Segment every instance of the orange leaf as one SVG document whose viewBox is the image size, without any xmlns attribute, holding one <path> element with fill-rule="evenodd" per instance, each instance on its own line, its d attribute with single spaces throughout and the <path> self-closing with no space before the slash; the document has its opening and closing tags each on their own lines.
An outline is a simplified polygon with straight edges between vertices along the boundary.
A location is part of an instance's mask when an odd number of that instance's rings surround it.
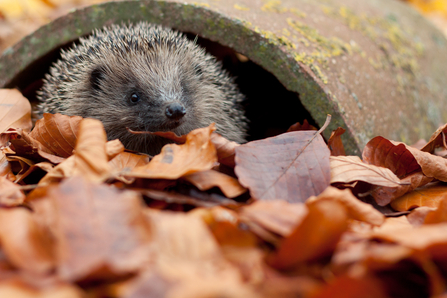
<svg viewBox="0 0 447 298">
<path fill-rule="evenodd" d="M 301 222 L 308 212 L 307 206 L 304 204 L 292 204 L 282 200 L 277 200 L 273 201 L 257 201 L 250 205 L 241 208 L 240 215 L 243 222 L 254 222 L 267 229 L 268 230 L 284 237 L 289 236 L 297 225 Z"/>
<path fill-rule="evenodd" d="M 187 136 L 186 143 L 182 145 L 170 144 L 164 146 L 160 154 L 155 156 L 147 165 L 135 168 L 131 173 L 126 175 L 130 177 L 135 177 L 157 179 L 177 179 L 182 176 L 196 172 L 211 169 L 217 160 L 215 147 L 210 140 L 211 133 L 216 129 L 213 123 L 209 127 L 192 130 Z"/>
<path fill-rule="evenodd" d="M 42 119 L 38 120 L 33 130 L 29 135 L 47 148 L 49 153 L 66 158 L 72 155 L 72 153 L 75 147 L 80 123 L 83 118 L 79 116 L 69 116 L 58 114 L 49 114 L 45 113 Z"/>
<path fill-rule="evenodd" d="M 337 128 L 337 129 L 332 132 L 330 137 L 328 141 L 328 146 L 331 152 L 331 156 L 344 156 L 346 155 L 344 147 L 342 141 L 341 136 L 346 130 L 340 127 Z"/>
<path fill-rule="evenodd" d="M 249 189 L 252 196 L 256 199 L 269 200 L 282 199 L 291 202 L 304 202 L 308 197 L 320 194 L 329 184 L 330 176 L 329 151 L 319 132 L 309 131 L 296 131 L 287 133 L 274 137 L 252 142 L 236 147 L 236 163 L 235 172 L 241 184 Z"/>
<path fill-rule="evenodd" d="M 20 269 L 36 274 L 48 274 L 55 266 L 55 262 L 53 250 L 53 244 L 49 234 L 36 221 L 33 215 L 29 210 L 19 207 L 10 209 L 0 208 L 0 245 L 3 251 L 14 266 Z"/>
<path fill-rule="evenodd" d="M 211 189 L 213 187 L 219 187 L 219 188 L 227 198 L 233 198 L 237 197 L 241 195 L 247 191 L 238 181 L 238 180 L 232 177 L 214 170 L 208 170 L 204 171 L 197 172 L 183 176 L 183 179 L 191 183 L 201 190 L 204 191 Z"/>
<path fill-rule="evenodd" d="M 306 203 L 308 205 L 313 204 L 318 201 L 327 200 L 335 201 L 343 205 L 346 209 L 348 213 L 349 217 L 356 220 L 366 222 L 372 225 L 379 226 L 384 223 L 385 219 L 384 215 L 375 209 L 369 204 L 367 204 L 359 200 L 353 195 L 349 189 L 341 190 L 334 187 L 329 187 L 317 197 L 310 198 Z"/>
<path fill-rule="evenodd" d="M 228 140 L 220 135 L 214 132 L 211 136 L 211 142 L 213 143 L 215 147 L 217 152 L 217 156 L 219 163 L 226 165 L 233 168 L 235 167 L 235 148 L 239 146 L 240 145 L 235 142 L 233 142 Z"/>
<path fill-rule="evenodd" d="M 142 211 L 142 201 L 138 193 L 129 191 L 122 192 L 108 186 L 93 184 L 79 177 L 74 177 L 64 181 L 57 186 L 50 189 L 47 194 L 53 201 L 56 220 L 54 228 L 57 243 L 56 248 L 58 263 L 58 273 L 63 279 L 73 281 L 82 280 L 88 277 L 94 276 L 102 278 L 109 276 L 122 276 L 137 271 L 147 258 L 146 247 L 150 237 L 150 231 Z"/>
<path fill-rule="evenodd" d="M 323 200 L 308 205 L 309 211 L 307 215 L 299 225 L 295 229 L 290 236 L 283 240 L 277 253 L 271 256 L 269 263 L 274 267 L 280 269 L 291 269 L 302 263 L 316 260 L 325 257 L 330 256 L 333 252 L 341 236 L 346 230 L 348 226 L 348 216 L 344 207 L 335 201 Z"/>
<path fill-rule="evenodd" d="M 111 173 L 111 169 L 108 163 L 108 159 L 106 151 L 106 135 L 102 123 L 98 120 L 87 118 L 81 121 L 78 138 L 74 155 L 71 156 L 52 170 L 45 176 L 41 180 L 38 184 L 42 185 L 68 177 L 75 176 L 82 176 L 87 179 L 94 182 L 100 182 L 109 177 Z"/>
<path fill-rule="evenodd" d="M 439 203 L 447 197 L 447 186 L 442 184 L 436 183 L 432 183 L 427 185 L 420 187 L 411 192 L 404 195 L 398 198 L 391 203 L 392 208 L 398 211 L 404 211 L 423 206 L 432 207 L 438 207 Z"/>
<path fill-rule="evenodd" d="M 19 205 L 23 203 L 25 198 L 23 191 L 21 191 L 18 185 L 10 181 L 4 177 L 0 177 L 0 205 L 4 206 L 8 206 L 10 207 Z"/>
<path fill-rule="evenodd" d="M 16 128 L 20 128 L 24 130 L 29 132 L 32 126 L 31 117 L 31 106 L 28 100 L 16 89 L 0 89 L 0 133 L 5 132 L 9 127 Z"/>
</svg>

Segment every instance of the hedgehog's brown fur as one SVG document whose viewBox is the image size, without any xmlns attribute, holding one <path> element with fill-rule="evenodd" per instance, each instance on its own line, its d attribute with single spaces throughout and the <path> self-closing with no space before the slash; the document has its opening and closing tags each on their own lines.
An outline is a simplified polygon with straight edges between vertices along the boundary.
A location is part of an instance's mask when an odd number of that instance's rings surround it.
<svg viewBox="0 0 447 298">
<path fill-rule="evenodd" d="M 40 105 L 37 113 L 41 115 L 45 112 L 96 118 L 102 121 L 109 139 L 119 138 L 128 149 L 153 154 L 158 153 L 167 140 L 149 135 L 137 135 L 129 133 L 126 128 L 138 131 L 164 131 L 171 130 L 180 136 L 196 128 L 208 126 L 212 122 L 216 122 L 217 132 L 228 139 L 240 143 L 245 141 L 247 122 L 243 112 L 239 105 L 243 98 L 233 81 L 214 58 L 180 33 L 152 24 L 142 22 L 135 25 L 115 25 L 97 30 L 89 37 L 80 39 L 80 44 L 73 46 L 69 51 L 62 51 L 62 58 L 52 66 L 39 93 Z M 184 106 L 186 113 L 181 119 L 180 125 L 168 123 L 166 119 L 166 104 L 177 102 Z M 134 94 L 138 94 L 139 101 L 135 104 L 129 99 Z"/>
</svg>

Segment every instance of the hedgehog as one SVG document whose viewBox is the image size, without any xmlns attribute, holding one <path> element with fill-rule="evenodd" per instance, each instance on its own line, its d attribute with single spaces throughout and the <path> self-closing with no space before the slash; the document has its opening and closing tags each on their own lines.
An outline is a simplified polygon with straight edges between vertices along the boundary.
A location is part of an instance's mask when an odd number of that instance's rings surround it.
<svg viewBox="0 0 447 298">
<path fill-rule="evenodd" d="M 61 51 L 61 58 L 53 64 L 44 79 L 43 87 L 38 93 L 39 105 L 36 113 L 38 117 L 42 117 L 43 113 L 57 113 L 94 118 L 102 121 L 109 140 L 119 139 L 127 149 L 154 155 L 159 153 L 162 147 L 171 141 L 164 138 L 148 134 L 135 134 L 129 131 L 171 131 L 178 135 L 183 135 L 197 128 L 205 127 L 214 122 L 217 132 L 229 140 L 239 143 L 245 142 L 247 127 L 247 121 L 241 104 L 245 97 L 238 89 L 233 79 L 218 60 L 183 34 L 169 28 L 144 22 L 133 24 L 114 25 L 95 30 L 90 36 L 81 39 L 69 49 Z"/>
</svg>

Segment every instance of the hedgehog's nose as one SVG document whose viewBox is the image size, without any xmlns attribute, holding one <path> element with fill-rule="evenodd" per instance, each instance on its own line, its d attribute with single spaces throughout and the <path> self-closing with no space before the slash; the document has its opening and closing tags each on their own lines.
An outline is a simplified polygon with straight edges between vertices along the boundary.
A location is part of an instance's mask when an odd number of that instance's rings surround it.
<svg viewBox="0 0 447 298">
<path fill-rule="evenodd" d="M 170 103 L 166 108 L 166 109 L 165 113 L 168 118 L 172 120 L 178 120 L 182 118 L 186 113 L 186 110 L 184 106 L 178 103 Z"/>
</svg>

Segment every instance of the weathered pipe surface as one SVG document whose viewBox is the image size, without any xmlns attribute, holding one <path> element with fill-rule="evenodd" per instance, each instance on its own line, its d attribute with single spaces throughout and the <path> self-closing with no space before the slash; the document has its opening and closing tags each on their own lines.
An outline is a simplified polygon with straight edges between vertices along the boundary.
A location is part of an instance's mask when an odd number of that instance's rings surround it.
<svg viewBox="0 0 447 298">
<path fill-rule="evenodd" d="M 287 89 L 299 93 L 302 102 L 320 126 L 328 113 L 332 114 L 333 120 L 325 136 L 338 126 L 346 127 L 344 141 L 349 153 L 358 153 L 368 140 L 377 135 L 411 143 L 420 138 L 428 138 L 438 125 L 447 121 L 447 82 L 447 42 L 443 35 L 414 10 L 396 0 L 273 0 L 269 1 L 253 0 L 179 0 L 153 1 L 144 0 L 103 3 L 75 11 L 41 28 L 4 52 L 0 60 L 0 86 L 9 87 L 26 84 L 30 65 L 53 50 L 91 32 L 95 28 L 116 23 L 145 20 L 193 33 L 230 47 L 243 54 L 275 75 Z"/>
</svg>

